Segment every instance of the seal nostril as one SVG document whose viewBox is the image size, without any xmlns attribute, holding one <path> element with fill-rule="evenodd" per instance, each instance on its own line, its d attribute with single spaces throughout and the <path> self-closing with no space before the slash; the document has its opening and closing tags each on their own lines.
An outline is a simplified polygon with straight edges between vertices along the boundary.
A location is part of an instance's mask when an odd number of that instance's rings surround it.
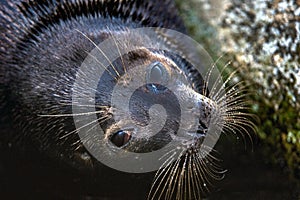
<svg viewBox="0 0 300 200">
<path fill-rule="evenodd" d="M 118 147 L 121 147 L 127 144 L 131 138 L 131 134 L 127 131 L 119 130 L 121 131 L 118 131 L 111 136 L 110 141 L 115 145 Z"/>
<path fill-rule="evenodd" d="M 208 129 L 207 125 L 202 121 L 200 120 L 199 119 L 199 123 L 203 130 L 204 129 Z"/>
</svg>

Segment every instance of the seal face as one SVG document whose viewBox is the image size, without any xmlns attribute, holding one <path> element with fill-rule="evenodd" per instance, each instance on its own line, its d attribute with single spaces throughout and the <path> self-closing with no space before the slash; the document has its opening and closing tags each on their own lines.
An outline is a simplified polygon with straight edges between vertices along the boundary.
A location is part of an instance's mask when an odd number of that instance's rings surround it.
<svg viewBox="0 0 300 200">
<path fill-rule="evenodd" d="M 208 165 L 215 158 L 209 154 L 223 129 L 236 129 L 253 124 L 247 122 L 242 111 L 245 107 L 238 97 L 239 92 L 232 88 L 226 92 L 220 75 L 214 67 L 210 67 L 212 63 L 208 54 L 199 47 L 195 42 L 178 31 L 185 32 L 184 26 L 174 10 L 173 5 L 170 1 L 92 1 L 82 0 L 74 2 L 64 1 L 34 1 L 28 0 L 12 2 L 8 0 L 0 7 L 0 27 L 4 30 L 0 37 L 3 44 L 0 50 L 0 92 L 6 96 L 0 100 L 3 118 L 9 116 L 7 121 L 13 122 L 6 136 L 8 142 L 17 137 L 23 143 L 30 143 L 53 160 L 60 160 L 78 169 L 96 171 L 101 186 L 120 184 L 124 176 L 131 185 L 131 177 L 115 170 L 132 173 L 142 173 L 158 170 L 149 194 L 148 199 L 183 199 L 189 197 L 199 199 L 203 185 L 209 180 L 205 174 L 217 179 L 217 167 Z M 190 188 L 183 193 L 184 188 Z"/>
</svg>

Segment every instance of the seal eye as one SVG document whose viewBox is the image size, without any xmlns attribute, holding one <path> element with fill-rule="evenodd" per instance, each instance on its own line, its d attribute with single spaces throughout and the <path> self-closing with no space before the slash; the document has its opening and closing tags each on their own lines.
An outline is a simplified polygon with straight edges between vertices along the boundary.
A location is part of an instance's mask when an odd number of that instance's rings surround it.
<svg viewBox="0 0 300 200">
<path fill-rule="evenodd" d="M 148 88 L 156 91 L 159 90 L 160 86 L 164 86 L 167 84 L 168 80 L 168 73 L 165 67 L 162 63 L 158 62 L 155 62 L 151 64 L 150 65 L 147 72 L 146 79 L 147 83 L 149 86 Z"/>
<path fill-rule="evenodd" d="M 149 67 L 146 79 L 148 84 L 149 83 L 164 84 L 167 82 L 168 76 L 167 78 L 168 74 L 167 71 L 165 67 L 162 63 L 158 62 L 153 62 Z"/>
<path fill-rule="evenodd" d="M 161 65 L 159 64 L 157 64 L 153 66 L 150 70 L 149 77 L 149 81 L 153 83 L 161 83 L 163 80 L 163 70 Z"/>
<path fill-rule="evenodd" d="M 117 132 L 112 135 L 110 139 L 111 142 L 118 147 L 121 147 L 127 144 L 131 138 L 131 134 L 127 131 L 121 130 Z"/>
</svg>

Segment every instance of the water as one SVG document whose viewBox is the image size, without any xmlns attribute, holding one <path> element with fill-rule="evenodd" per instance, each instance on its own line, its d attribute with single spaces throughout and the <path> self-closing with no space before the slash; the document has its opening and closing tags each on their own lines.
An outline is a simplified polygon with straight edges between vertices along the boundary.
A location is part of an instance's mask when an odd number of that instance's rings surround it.
<svg viewBox="0 0 300 200">
<path fill-rule="evenodd" d="M 68 166 L 51 162 L 47 157 L 40 155 L 23 155 L 9 148 L 4 148 L 3 142 L 0 155 L 0 192 L 3 198 L 46 198 L 55 199 L 59 198 L 68 199 L 105 199 L 110 200 L 125 199 L 145 199 L 151 183 L 151 177 L 155 174 L 147 174 L 141 177 L 133 177 L 122 174 L 120 177 L 118 187 L 111 183 L 108 178 L 112 178 L 118 174 L 109 174 L 107 181 L 108 185 L 101 185 L 97 179 L 102 177 L 98 174 L 90 175 L 73 170 Z M 295 181 L 290 178 L 279 166 L 273 166 L 264 162 L 264 159 L 260 153 L 261 146 L 254 146 L 254 154 L 251 149 L 245 150 L 243 143 L 234 143 L 223 138 L 223 142 L 216 145 L 220 152 L 219 158 L 224 160 L 221 164 L 224 168 L 228 170 L 223 180 L 215 183 L 212 191 L 206 199 L 212 200 L 229 199 L 262 199 L 266 200 L 271 199 L 281 199 L 296 200 L 300 199 L 300 190 Z M 106 188 L 105 190 L 100 188 Z"/>
</svg>

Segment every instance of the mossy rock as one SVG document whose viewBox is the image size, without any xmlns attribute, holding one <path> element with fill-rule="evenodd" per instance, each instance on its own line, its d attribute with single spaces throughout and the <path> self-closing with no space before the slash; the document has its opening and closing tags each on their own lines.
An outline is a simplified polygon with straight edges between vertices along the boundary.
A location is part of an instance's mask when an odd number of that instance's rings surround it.
<svg viewBox="0 0 300 200">
<path fill-rule="evenodd" d="M 257 126 L 258 130 L 257 134 L 262 144 L 264 144 L 264 154 L 267 162 L 278 164 L 289 171 L 291 176 L 300 179 L 300 66 L 300 1 L 294 1 L 281 0 L 273 1 L 248 1 L 244 0 L 238 1 L 230 0 L 218 7 L 213 4 L 219 1 L 209 0 L 190 0 L 187 2 L 177 0 L 176 2 L 191 35 L 210 53 L 215 61 L 222 53 L 226 52 L 228 56 L 224 59 L 232 58 L 232 68 L 242 69 L 238 75 L 240 80 L 243 80 L 255 93 L 250 98 L 254 102 L 252 112 L 256 114 L 260 120 Z M 219 65 L 225 65 L 222 61 Z"/>
</svg>

